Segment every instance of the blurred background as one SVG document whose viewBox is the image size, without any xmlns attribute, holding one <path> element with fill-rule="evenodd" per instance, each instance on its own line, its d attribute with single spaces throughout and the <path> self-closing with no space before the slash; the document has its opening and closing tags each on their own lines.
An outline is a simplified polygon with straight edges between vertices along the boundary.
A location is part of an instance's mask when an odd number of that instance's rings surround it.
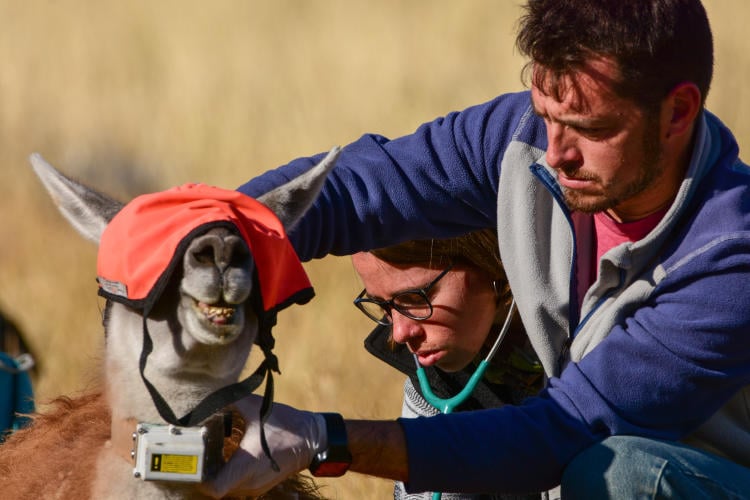
<svg viewBox="0 0 750 500">
<path fill-rule="evenodd" d="M 348 143 L 368 131 L 393 137 L 414 130 L 420 123 L 521 87 L 520 70 L 523 62 L 513 48 L 515 23 L 520 11 L 517 0 L 346 0 L 96 1 L 0 0 L 0 308 L 22 329 L 42 368 L 35 387 L 39 401 L 85 390 L 97 376 L 102 345 L 101 301 L 96 294 L 94 245 L 83 240 L 58 214 L 28 166 L 27 156 L 36 150 L 61 170 L 121 199 L 187 182 L 202 182 L 232 189 L 258 174 L 292 159 Z M 305 264 L 318 294 L 309 305 L 285 310 L 274 332 L 283 375 L 277 378 L 277 399 L 310 410 L 334 410 L 354 418 L 395 418 L 400 413 L 402 376 L 368 355 L 361 344 L 373 325 L 350 304 L 361 286 L 347 258 L 330 257 Z M 716 40 L 716 71 L 708 106 L 734 130 L 743 152 L 750 144 L 750 62 L 744 21 L 750 18 L 750 3 L 743 0 L 705 0 Z M 343 478 L 324 482 L 326 495 L 339 499 L 391 497 L 391 483 L 350 473 Z"/>
</svg>

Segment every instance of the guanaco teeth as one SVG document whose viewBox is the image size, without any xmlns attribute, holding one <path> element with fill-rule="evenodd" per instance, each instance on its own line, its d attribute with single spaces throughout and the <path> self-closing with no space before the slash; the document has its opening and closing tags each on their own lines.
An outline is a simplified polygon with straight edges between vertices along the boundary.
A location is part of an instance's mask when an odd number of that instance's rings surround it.
<svg viewBox="0 0 750 500">
<path fill-rule="evenodd" d="M 202 314 L 204 314 L 208 319 L 213 321 L 220 320 L 229 320 L 233 317 L 236 310 L 236 307 L 217 306 L 213 306 L 202 302 L 198 302 L 198 307 Z"/>
</svg>

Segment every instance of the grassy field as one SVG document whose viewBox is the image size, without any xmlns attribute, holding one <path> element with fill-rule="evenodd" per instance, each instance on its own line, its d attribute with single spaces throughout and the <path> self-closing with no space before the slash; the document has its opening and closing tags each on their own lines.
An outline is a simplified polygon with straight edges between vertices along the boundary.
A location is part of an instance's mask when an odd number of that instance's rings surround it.
<svg viewBox="0 0 750 500">
<path fill-rule="evenodd" d="M 393 136 L 409 132 L 424 121 L 521 87 L 519 74 L 522 63 L 512 45 L 518 9 L 516 0 L 386 0 L 379 2 L 351 0 L 112 1 L 0 0 L 0 307 L 21 326 L 39 356 L 42 371 L 36 386 L 40 400 L 84 389 L 96 375 L 102 346 L 101 301 L 95 294 L 95 246 L 82 240 L 59 216 L 33 176 L 25 158 L 36 150 L 59 168 L 123 199 L 192 180 L 231 188 L 290 159 L 346 144 L 367 131 Z M 310 410 L 337 410 L 351 417 L 396 417 L 400 410 L 402 377 L 367 355 L 361 344 L 371 325 L 350 303 L 361 287 L 347 259 L 331 257 L 305 264 L 318 293 L 311 305 L 285 310 L 275 331 L 283 374 L 278 380 L 278 399 Z M 750 6 L 745 0 L 706 0 L 716 39 L 716 76 L 708 104 L 735 132 L 744 151 L 750 141 L 750 60 L 744 29 Z M 341 499 L 390 497 L 391 483 L 353 474 L 325 484 L 328 495 Z"/>
</svg>

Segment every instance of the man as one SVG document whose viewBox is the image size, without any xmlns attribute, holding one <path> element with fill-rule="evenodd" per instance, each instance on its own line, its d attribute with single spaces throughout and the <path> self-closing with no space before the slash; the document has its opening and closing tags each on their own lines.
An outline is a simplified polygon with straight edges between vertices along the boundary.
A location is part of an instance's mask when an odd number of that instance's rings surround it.
<svg viewBox="0 0 750 500">
<path fill-rule="evenodd" d="M 446 237 L 497 224 L 501 255 L 525 327 L 548 376 L 546 389 L 520 406 L 389 422 L 346 421 L 344 431 L 339 417 L 303 412 L 278 404 L 266 426 L 271 453 L 282 471 L 276 472 L 257 441 L 257 422 L 251 424 L 241 449 L 209 487 L 215 494 L 230 490 L 260 492 L 289 474 L 309 467 L 319 474 L 344 472 L 351 451 L 351 470 L 404 481 L 408 490 L 540 492 L 562 483 L 562 495 L 574 498 L 661 496 L 741 497 L 750 490 L 750 421 L 746 407 L 750 372 L 750 169 L 738 159 L 736 141 L 718 119 L 703 109 L 712 76 L 713 52 L 710 28 L 700 0 L 529 0 L 516 42 L 529 59 L 530 92 L 510 94 L 423 125 L 414 134 L 393 140 L 368 134 L 345 148 L 315 207 L 290 235 L 302 259 L 375 248 L 412 238 Z M 254 197 L 317 162 L 317 157 L 297 160 L 239 188 Z M 249 416 L 257 414 L 259 398 L 250 397 L 237 404 Z"/>
</svg>

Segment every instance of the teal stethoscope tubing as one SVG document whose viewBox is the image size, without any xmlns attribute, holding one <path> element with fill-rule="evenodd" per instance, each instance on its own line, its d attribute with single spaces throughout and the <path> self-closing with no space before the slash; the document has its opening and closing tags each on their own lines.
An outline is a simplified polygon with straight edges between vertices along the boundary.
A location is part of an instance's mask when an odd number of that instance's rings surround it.
<svg viewBox="0 0 750 500">
<path fill-rule="evenodd" d="M 424 399 L 431 405 L 444 414 L 449 414 L 459 405 L 467 399 L 483 376 L 490 362 L 496 353 L 503 339 L 506 335 L 510 327 L 511 321 L 516 308 L 515 301 L 513 298 L 503 325 L 491 349 L 485 358 L 481 361 L 469 380 L 461 391 L 451 398 L 441 398 L 435 395 L 430 386 L 424 369 L 420 364 L 416 354 L 413 355 L 417 368 L 417 375 Z M 440 491 L 433 493 L 433 500 L 438 500 L 442 497 Z"/>
</svg>

